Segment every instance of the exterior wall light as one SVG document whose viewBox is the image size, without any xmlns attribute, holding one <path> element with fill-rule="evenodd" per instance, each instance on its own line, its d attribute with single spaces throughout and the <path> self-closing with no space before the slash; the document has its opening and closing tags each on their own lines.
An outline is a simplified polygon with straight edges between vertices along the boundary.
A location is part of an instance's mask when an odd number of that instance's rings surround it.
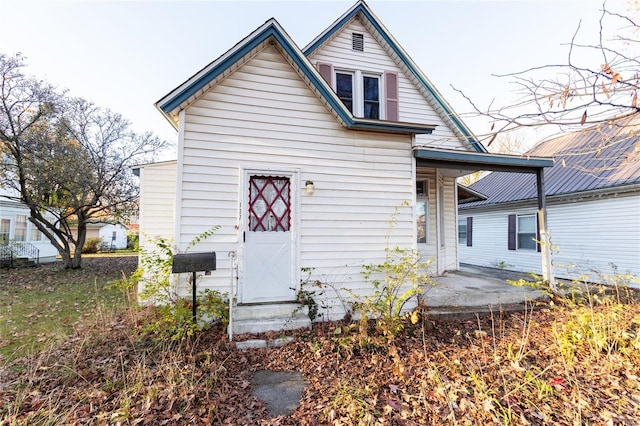
<svg viewBox="0 0 640 426">
<path fill-rule="evenodd" d="M 315 189 L 313 181 L 306 181 L 305 184 L 305 188 L 306 192 L 308 195 L 312 195 L 314 193 Z"/>
</svg>

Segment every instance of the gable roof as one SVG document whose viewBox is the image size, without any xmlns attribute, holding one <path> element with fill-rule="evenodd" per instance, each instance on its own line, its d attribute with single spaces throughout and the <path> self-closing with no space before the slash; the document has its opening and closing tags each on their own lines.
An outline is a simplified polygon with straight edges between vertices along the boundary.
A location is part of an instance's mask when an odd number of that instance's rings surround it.
<svg viewBox="0 0 640 426">
<path fill-rule="evenodd" d="M 369 31 L 375 32 L 381 39 L 383 47 L 394 57 L 403 70 L 410 78 L 436 111 L 455 133 L 459 137 L 466 141 L 476 152 L 488 152 L 472 132 L 464 123 L 408 54 L 400 45 L 377 17 L 373 13 L 363 0 L 360 0 L 304 48 L 303 53 L 308 57 L 328 42 L 358 14 Z"/>
<path fill-rule="evenodd" d="M 273 17 L 221 56 L 206 66 L 160 100 L 155 104 L 162 114 L 177 128 L 179 111 L 184 109 L 203 93 L 229 74 L 269 43 L 274 43 L 284 55 L 286 55 L 296 70 L 323 102 L 331 109 L 338 120 L 348 128 L 358 130 L 366 130 L 399 133 L 422 134 L 429 134 L 435 129 L 435 125 L 355 118 L 324 80 L 302 52 L 286 33 Z"/>
<path fill-rule="evenodd" d="M 555 165 L 545 171 L 545 196 L 566 195 L 591 191 L 622 188 L 640 184 L 640 116 L 615 120 L 610 123 L 567 134 L 540 143 L 522 156 L 555 156 Z M 537 193 L 535 176 L 501 172 L 492 172 L 469 187 L 487 196 L 488 200 L 469 203 L 460 208 L 466 208 L 524 200 L 535 199 Z"/>
</svg>

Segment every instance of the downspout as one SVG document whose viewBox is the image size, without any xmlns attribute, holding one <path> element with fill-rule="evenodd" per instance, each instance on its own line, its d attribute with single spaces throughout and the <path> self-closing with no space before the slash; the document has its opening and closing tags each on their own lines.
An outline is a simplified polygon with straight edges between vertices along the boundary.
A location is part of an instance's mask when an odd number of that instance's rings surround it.
<svg viewBox="0 0 640 426">
<path fill-rule="evenodd" d="M 536 177 L 538 205 L 538 222 L 540 233 L 540 241 L 542 260 L 542 274 L 543 278 L 549 285 L 552 291 L 557 291 L 557 284 L 555 279 L 552 260 L 551 243 L 551 235 L 547 228 L 546 203 L 546 198 L 544 184 L 544 168 L 540 167 L 536 172 Z"/>
<path fill-rule="evenodd" d="M 230 342 L 233 338 L 233 322 L 234 312 L 233 310 L 235 302 L 236 296 L 234 282 L 237 274 L 236 271 L 237 264 L 236 261 L 236 251 L 231 251 L 227 254 L 231 261 L 231 265 L 230 270 L 231 272 L 230 277 L 229 300 L 229 311 L 228 330 L 228 336 Z"/>
</svg>

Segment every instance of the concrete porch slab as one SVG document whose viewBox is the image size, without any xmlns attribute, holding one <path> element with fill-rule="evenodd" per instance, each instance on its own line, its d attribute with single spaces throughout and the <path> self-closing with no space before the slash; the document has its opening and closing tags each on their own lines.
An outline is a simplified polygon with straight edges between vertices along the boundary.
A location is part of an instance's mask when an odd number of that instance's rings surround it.
<svg viewBox="0 0 640 426">
<path fill-rule="evenodd" d="M 523 307 L 526 302 L 546 297 L 543 292 L 529 287 L 519 287 L 509 284 L 507 280 L 516 280 L 529 277 L 525 274 L 516 272 L 490 268 L 479 267 L 463 264 L 459 271 L 448 272 L 441 276 L 433 278 L 436 283 L 435 287 L 426 290 L 425 294 L 426 302 L 429 312 L 433 314 L 462 313 L 471 313 L 493 311 Z"/>
</svg>

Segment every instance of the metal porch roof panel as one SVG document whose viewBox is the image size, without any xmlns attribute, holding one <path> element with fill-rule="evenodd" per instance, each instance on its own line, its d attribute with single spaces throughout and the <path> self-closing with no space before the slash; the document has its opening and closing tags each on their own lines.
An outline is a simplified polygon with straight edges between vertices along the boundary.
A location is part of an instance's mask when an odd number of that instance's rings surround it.
<svg viewBox="0 0 640 426">
<path fill-rule="evenodd" d="M 640 115 L 616 120 L 610 123 L 563 135 L 540 143 L 530 150 L 524 155 L 539 156 L 553 156 L 555 160 L 554 167 L 545 170 L 545 191 L 547 196 L 568 194 L 640 184 Z M 469 187 L 488 196 L 488 200 L 470 203 L 466 207 L 502 203 L 536 198 L 535 177 L 502 172 L 493 172 Z"/>
</svg>

